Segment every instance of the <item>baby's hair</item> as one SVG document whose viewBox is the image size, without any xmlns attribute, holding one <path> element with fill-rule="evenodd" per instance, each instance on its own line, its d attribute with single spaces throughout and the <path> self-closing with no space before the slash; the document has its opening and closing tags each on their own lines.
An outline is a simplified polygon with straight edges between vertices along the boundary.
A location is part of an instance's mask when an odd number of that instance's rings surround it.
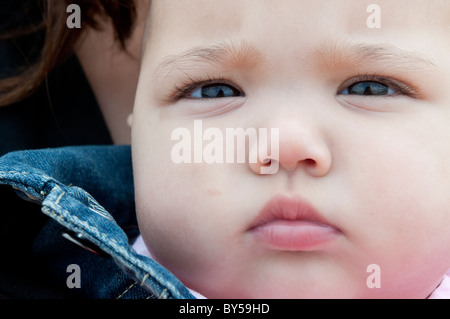
<svg viewBox="0 0 450 319">
<path fill-rule="evenodd" d="M 9 43 L 15 47 L 18 43 L 32 41 L 35 45 L 31 49 L 32 54 L 24 51 L 23 61 L 18 62 L 22 65 L 10 74 L 2 74 L 0 81 L 0 106 L 10 105 L 23 99 L 35 92 L 44 81 L 49 73 L 73 54 L 75 46 L 85 30 L 89 28 L 100 30 L 100 22 L 104 20 L 112 23 L 115 38 L 121 49 L 126 50 L 126 41 L 132 33 L 136 16 L 135 4 L 133 0 L 31 0 L 21 4 L 23 12 L 12 13 L 12 17 L 27 17 L 21 20 L 16 26 L 13 22 L 8 24 L 4 23 L 0 37 L 0 42 Z M 66 23 L 69 13 L 65 12 L 69 4 L 76 4 L 80 7 L 81 15 L 81 28 L 68 28 Z M 41 12 L 36 16 L 32 16 L 32 12 Z M 29 22 L 25 26 L 23 22 Z"/>
</svg>

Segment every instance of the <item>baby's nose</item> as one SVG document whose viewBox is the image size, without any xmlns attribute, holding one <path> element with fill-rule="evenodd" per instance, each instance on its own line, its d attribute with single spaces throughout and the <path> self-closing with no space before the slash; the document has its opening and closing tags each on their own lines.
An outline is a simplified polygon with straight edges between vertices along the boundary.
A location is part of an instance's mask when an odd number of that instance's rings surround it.
<svg viewBox="0 0 450 319">
<path fill-rule="evenodd" d="M 264 136 L 259 135 L 258 155 L 258 162 L 249 164 L 252 171 L 257 174 L 271 174 L 275 173 L 280 169 L 288 171 L 293 171 L 297 169 L 302 169 L 313 176 L 320 177 L 326 175 L 331 168 L 332 160 L 331 152 L 322 133 L 319 128 L 312 123 L 308 123 L 299 119 L 279 119 L 272 122 L 270 132 L 277 128 L 279 131 L 279 136 L 275 138 L 276 134 L 267 134 L 269 140 L 264 141 Z M 265 171 L 270 173 L 263 173 Z"/>
</svg>

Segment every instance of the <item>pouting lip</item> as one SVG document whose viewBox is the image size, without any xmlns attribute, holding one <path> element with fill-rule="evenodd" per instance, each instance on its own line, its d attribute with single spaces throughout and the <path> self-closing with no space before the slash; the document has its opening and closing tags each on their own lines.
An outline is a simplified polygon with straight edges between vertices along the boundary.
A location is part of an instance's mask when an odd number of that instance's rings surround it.
<svg viewBox="0 0 450 319">
<path fill-rule="evenodd" d="M 310 204 L 302 198 L 285 196 L 283 195 L 277 195 L 268 201 L 259 213 L 249 228 L 250 231 L 275 220 L 296 221 L 307 221 L 313 223 L 321 224 L 332 227 L 338 230 L 338 229 L 317 212 L 317 210 Z"/>
</svg>

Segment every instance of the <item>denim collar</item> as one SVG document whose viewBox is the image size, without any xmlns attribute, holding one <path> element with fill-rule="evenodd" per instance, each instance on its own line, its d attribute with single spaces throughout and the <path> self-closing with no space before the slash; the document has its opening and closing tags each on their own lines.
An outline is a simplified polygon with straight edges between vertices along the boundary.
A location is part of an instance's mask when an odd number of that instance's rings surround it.
<svg viewBox="0 0 450 319">
<path fill-rule="evenodd" d="M 0 183 L 13 187 L 21 198 L 41 205 L 41 211 L 55 222 L 57 226 L 48 227 L 33 244 L 35 253 L 43 257 L 60 285 L 66 286 L 69 275 L 66 270 L 68 265 L 79 265 L 80 271 L 86 280 L 82 280 L 82 297 L 101 298 L 159 298 L 166 299 L 195 298 L 189 291 L 173 274 L 150 258 L 138 254 L 131 248 L 130 243 L 138 234 L 136 223 L 130 146 L 77 146 L 51 149 L 12 152 L 0 158 Z M 96 253 L 83 252 L 91 262 L 84 262 L 73 244 L 68 239 Z M 64 242 L 64 248 L 57 246 L 59 242 Z M 98 274 L 93 279 L 92 274 Z"/>
</svg>

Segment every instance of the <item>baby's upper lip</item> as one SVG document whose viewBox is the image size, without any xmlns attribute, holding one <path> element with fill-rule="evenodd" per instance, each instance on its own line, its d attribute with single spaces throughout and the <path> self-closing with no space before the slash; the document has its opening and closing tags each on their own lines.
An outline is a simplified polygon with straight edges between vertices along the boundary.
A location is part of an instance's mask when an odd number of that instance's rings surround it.
<svg viewBox="0 0 450 319">
<path fill-rule="evenodd" d="M 312 205 L 302 198 L 283 195 L 276 195 L 265 204 L 249 228 L 254 229 L 275 220 L 298 221 L 306 221 L 330 226 L 335 228 L 337 228 L 333 225 L 315 209 Z"/>
</svg>

